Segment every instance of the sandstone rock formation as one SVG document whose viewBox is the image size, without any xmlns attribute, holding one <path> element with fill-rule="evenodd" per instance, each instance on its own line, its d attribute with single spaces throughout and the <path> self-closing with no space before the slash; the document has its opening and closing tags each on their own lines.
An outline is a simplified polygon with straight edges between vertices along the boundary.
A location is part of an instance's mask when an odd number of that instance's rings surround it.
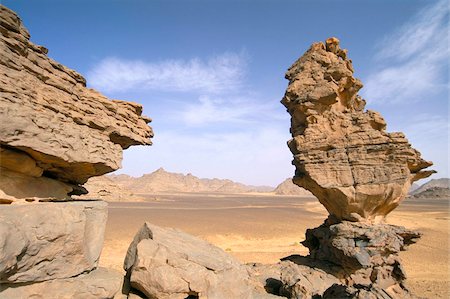
<svg viewBox="0 0 450 299">
<path fill-rule="evenodd" d="M 340 48 L 338 38 L 329 38 L 325 44 L 321 42 L 313 44 L 309 50 L 289 68 L 286 74 L 289 84 L 282 101 L 291 116 L 291 130 L 292 138 L 288 144 L 294 156 L 293 163 L 296 167 L 294 183 L 312 192 L 332 215 L 340 219 L 355 220 L 362 218 L 369 220 L 380 220 L 395 208 L 405 198 L 412 182 L 431 175 L 433 171 L 422 170 L 433 164 L 422 159 L 419 152 L 412 148 L 402 133 L 387 133 L 385 121 L 379 113 L 370 110 L 364 111 L 365 102 L 357 93 L 363 86 L 359 80 L 353 77 L 352 61 L 347 57 L 347 51 Z"/>
<path fill-rule="evenodd" d="M 17 200 L 52 199 L 67 200 L 71 194 L 83 194 L 83 189 L 77 186 L 86 182 L 89 177 L 101 175 L 117 169 L 121 166 L 122 150 L 132 145 L 149 144 L 153 132 L 147 124 L 151 119 L 142 116 L 142 108 L 139 104 L 115 100 L 110 100 L 94 90 L 87 88 L 85 79 L 76 72 L 47 57 L 47 49 L 31 42 L 29 33 L 15 13 L 0 5 L 0 148 L 1 152 L 0 187 L 0 202 L 11 202 Z M 36 185 L 41 186 L 42 191 L 36 192 Z"/>
<path fill-rule="evenodd" d="M 336 277 L 317 267 L 302 264 L 296 261 L 284 260 L 278 263 L 270 265 L 258 264 L 248 264 L 251 277 L 258 282 L 260 288 L 271 294 L 282 297 L 289 298 L 319 298 L 329 288 L 335 284 L 339 284 L 340 280 Z"/>
<path fill-rule="evenodd" d="M 147 124 L 151 120 L 141 115 L 142 107 L 138 104 L 108 99 L 94 90 L 87 88 L 84 77 L 47 57 L 47 49 L 29 42 L 30 36 L 17 15 L 0 4 L 0 214 L 0 298 L 112 298 L 120 291 L 123 281 L 122 273 L 97 267 L 102 248 L 107 215 L 107 203 L 99 201 L 71 201 L 71 196 L 86 193 L 81 185 L 90 177 L 110 172 L 120 167 L 122 150 L 137 144 L 149 144 L 152 131 Z"/>
<path fill-rule="evenodd" d="M 114 270 L 103 268 L 98 268 L 88 273 L 82 274 L 76 277 L 45 281 L 32 284 L 0 284 L 0 299 L 26 298 L 41 299 L 47 298 L 68 299 L 87 299 L 114 298 L 122 286 L 123 278 L 122 274 Z"/>
<path fill-rule="evenodd" d="M 0 205 L 0 248 L 3 248 L 0 261 L 0 282 L 19 283 L 41 281 L 58 278 L 72 277 L 93 269 L 97 266 L 102 247 L 107 215 L 107 204 L 103 202 L 46 203 L 25 205 Z"/>
<path fill-rule="evenodd" d="M 298 186 L 293 183 L 291 178 L 289 178 L 284 181 L 277 186 L 273 191 L 276 195 L 289 195 L 304 196 L 313 197 L 312 193 L 308 191 L 303 188 Z"/>
<path fill-rule="evenodd" d="M 136 235 L 128 250 L 124 265 L 131 287 L 143 293 L 149 298 L 171 299 L 184 298 L 272 298 L 268 293 L 257 293 L 246 268 L 233 258 L 220 249 L 200 239 L 174 229 L 165 229 L 146 222 Z"/>
</svg>

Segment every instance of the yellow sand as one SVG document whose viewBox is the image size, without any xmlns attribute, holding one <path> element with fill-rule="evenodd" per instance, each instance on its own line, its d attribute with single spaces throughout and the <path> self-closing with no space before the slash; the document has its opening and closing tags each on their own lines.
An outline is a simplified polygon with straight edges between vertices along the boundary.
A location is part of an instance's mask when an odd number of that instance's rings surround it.
<svg viewBox="0 0 450 299">
<path fill-rule="evenodd" d="M 105 244 L 100 263 L 103 266 L 121 269 L 127 248 L 136 232 L 145 220 L 160 226 L 174 227 L 202 238 L 229 252 L 243 262 L 276 263 L 280 258 L 293 254 L 307 255 L 307 249 L 299 243 L 304 237 L 305 229 L 316 227 L 322 223 L 327 214 L 323 207 L 314 198 L 300 198 L 285 196 L 261 196 L 256 195 L 210 196 L 206 195 L 192 196 L 180 195 L 162 196 L 162 201 L 143 203 L 110 203 L 109 214 L 105 238 Z M 400 225 L 413 229 L 418 229 L 424 234 L 417 244 L 411 245 L 408 251 L 400 253 L 408 276 L 407 285 L 416 295 L 429 298 L 450 298 L 449 259 L 449 214 L 448 205 L 440 201 L 415 202 L 406 200 L 401 206 L 388 217 L 388 223 Z"/>
</svg>

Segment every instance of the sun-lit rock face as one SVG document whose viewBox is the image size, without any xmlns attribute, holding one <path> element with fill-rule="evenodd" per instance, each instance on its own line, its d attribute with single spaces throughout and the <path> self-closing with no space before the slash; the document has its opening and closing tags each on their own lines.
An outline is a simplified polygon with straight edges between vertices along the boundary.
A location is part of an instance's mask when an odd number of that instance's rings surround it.
<svg viewBox="0 0 450 299">
<path fill-rule="evenodd" d="M 366 102 L 357 93 L 364 86 L 357 78 L 353 77 L 353 69 L 351 60 L 347 58 L 347 50 L 340 49 L 338 38 L 328 38 L 325 44 L 321 42 L 313 44 L 309 50 L 290 67 L 286 74 L 289 84 L 285 94 L 281 102 L 287 109 L 291 116 L 291 127 L 292 139 L 287 143 L 294 156 L 293 164 L 296 168 L 294 183 L 312 192 L 333 216 L 339 219 L 356 220 L 379 220 L 396 208 L 405 197 L 412 182 L 431 175 L 434 171 L 422 171 L 433 163 L 423 160 L 419 152 L 411 147 L 402 132 L 386 133 L 386 123 L 379 113 L 369 110 L 364 110 Z"/>
<path fill-rule="evenodd" d="M 86 81 L 80 74 L 47 57 L 47 49 L 30 42 L 30 35 L 17 15 L 5 7 L 0 5 L 0 156 L 0 202 L 8 203 L 17 199 L 26 199 L 39 198 L 64 200 L 71 193 L 76 194 L 82 192 L 77 186 L 86 182 L 89 177 L 100 175 L 116 170 L 121 166 L 122 150 L 134 145 L 151 144 L 152 129 L 146 124 L 152 120 L 142 115 L 142 106 L 135 103 L 109 99 L 96 91 L 86 87 Z M 27 186 L 31 186 L 32 191 L 23 190 Z M 51 180 L 57 180 L 61 184 L 56 184 Z M 34 186 L 42 186 L 38 191 Z"/>
</svg>

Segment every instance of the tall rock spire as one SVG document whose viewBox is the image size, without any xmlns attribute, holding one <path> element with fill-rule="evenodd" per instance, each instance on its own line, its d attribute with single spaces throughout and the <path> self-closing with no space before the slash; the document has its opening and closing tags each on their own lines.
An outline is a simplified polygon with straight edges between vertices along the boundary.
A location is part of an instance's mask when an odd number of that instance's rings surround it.
<svg viewBox="0 0 450 299">
<path fill-rule="evenodd" d="M 296 168 L 294 183 L 312 192 L 333 216 L 340 220 L 366 220 L 375 221 L 380 220 L 399 205 L 406 195 L 412 182 L 430 175 L 435 171 L 423 170 L 433 163 L 422 159 L 419 152 L 411 147 L 403 133 L 398 132 L 390 133 L 386 132 L 386 123 L 379 113 L 371 110 L 364 110 L 366 102 L 357 92 L 364 86 L 360 80 L 354 77 L 352 62 L 347 56 L 347 51 L 340 48 L 338 38 L 332 37 L 324 42 L 314 43 L 309 50 L 290 67 L 286 74 L 289 84 L 285 94 L 281 102 L 287 109 L 291 116 L 291 127 L 292 139 L 287 143 L 294 156 L 293 164 Z"/>
</svg>

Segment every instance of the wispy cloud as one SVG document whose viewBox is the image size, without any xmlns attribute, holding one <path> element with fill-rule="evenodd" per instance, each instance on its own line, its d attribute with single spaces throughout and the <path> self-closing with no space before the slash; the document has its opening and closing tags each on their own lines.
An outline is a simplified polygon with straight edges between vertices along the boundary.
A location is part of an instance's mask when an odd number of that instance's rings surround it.
<svg viewBox="0 0 450 299">
<path fill-rule="evenodd" d="M 403 125 L 399 128 L 394 127 L 395 131 L 401 129 L 406 135 L 413 147 L 420 150 L 422 157 L 426 160 L 430 160 L 435 164 L 430 168 L 437 171 L 437 175 L 433 175 L 433 178 L 444 177 L 449 177 L 449 157 L 448 153 L 450 146 L 448 133 L 450 129 L 450 125 L 448 117 L 425 113 L 421 113 L 411 117 L 407 125 Z"/>
<path fill-rule="evenodd" d="M 188 60 L 168 60 L 156 62 L 147 62 L 136 60 L 126 60 L 115 57 L 105 58 L 92 69 L 88 74 L 88 81 L 95 88 L 105 92 L 127 91 L 133 89 L 183 92 L 190 91 L 201 92 L 218 93 L 239 88 L 242 82 L 246 69 L 247 61 L 245 52 L 239 53 L 227 53 L 210 58 L 206 60 L 195 58 Z"/>
<path fill-rule="evenodd" d="M 237 97 L 203 96 L 199 97 L 198 101 L 190 102 L 177 112 L 175 116 L 183 121 L 185 125 L 194 126 L 202 126 L 215 123 L 246 124 L 271 121 L 276 120 L 285 120 L 287 124 L 289 117 L 277 100 L 265 102 L 260 99 L 255 101 L 252 95 L 246 96 L 241 95 Z"/>
<path fill-rule="evenodd" d="M 448 88 L 448 76 L 447 72 L 449 65 L 448 61 L 449 53 L 448 38 L 449 6 L 446 0 L 436 2 L 421 11 L 407 23 L 391 35 L 384 38 L 378 45 L 379 49 L 377 59 L 379 67 L 367 78 L 363 94 L 370 102 L 383 104 L 388 102 L 392 103 L 417 101 L 433 92 Z"/>
</svg>

